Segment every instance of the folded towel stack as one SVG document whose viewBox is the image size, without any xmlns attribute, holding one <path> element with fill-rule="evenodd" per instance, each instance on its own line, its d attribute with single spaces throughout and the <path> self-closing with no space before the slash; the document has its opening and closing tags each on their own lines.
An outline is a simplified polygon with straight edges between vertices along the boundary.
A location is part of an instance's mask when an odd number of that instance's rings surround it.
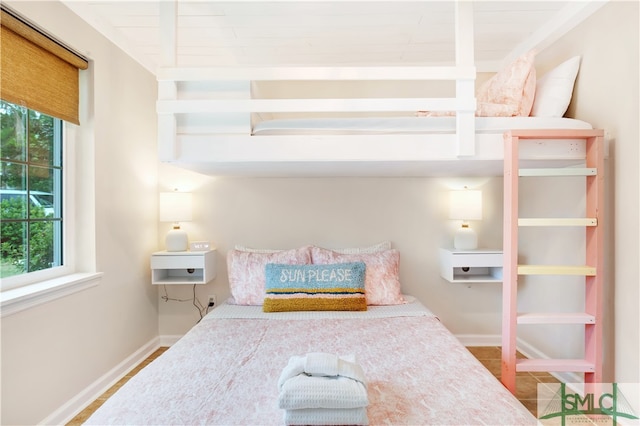
<svg viewBox="0 0 640 426">
<path fill-rule="evenodd" d="M 366 410 L 368 401 L 365 377 L 362 369 L 353 356 L 339 357 L 333 354 L 321 353 L 310 353 L 305 356 L 295 356 L 291 357 L 288 364 L 283 370 L 278 381 L 279 395 L 279 407 L 285 410 L 284 420 L 286 425 L 368 425 Z"/>
</svg>

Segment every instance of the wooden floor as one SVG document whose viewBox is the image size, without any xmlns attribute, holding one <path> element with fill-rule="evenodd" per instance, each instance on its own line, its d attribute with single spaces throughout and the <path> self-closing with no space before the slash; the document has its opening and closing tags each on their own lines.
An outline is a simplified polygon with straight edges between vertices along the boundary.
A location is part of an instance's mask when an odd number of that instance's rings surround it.
<svg viewBox="0 0 640 426">
<path fill-rule="evenodd" d="M 536 401 L 538 383 L 556 383 L 559 381 L 548 373 L 528 373 L 517 373 L 516 392 L 516 396 L 529 411 L 535 416 L 537 415 L 537 399 Z M 130 372 L 116 384 L 92 403 L 67 424 L 67 426 L 76 426 L 81 424 L 116 391 L 134 375 L 143 368 L 164 352 L 168 348 L 164 347 L 156 351 L 144 361 Z M 468 347 L 469 350 L 490 372 L 499 379 L 501 367 L 501 352 L 499 347 Z"/>
</svg>

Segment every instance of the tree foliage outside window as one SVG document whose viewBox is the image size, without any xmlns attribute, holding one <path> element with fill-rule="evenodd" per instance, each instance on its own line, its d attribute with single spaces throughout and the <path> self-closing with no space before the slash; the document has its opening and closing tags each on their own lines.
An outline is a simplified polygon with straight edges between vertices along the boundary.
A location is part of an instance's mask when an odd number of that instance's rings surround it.
<svg viewBox="0 0 640 426">
<path fill-rule="evenodd" d="M 62 120 L 0 100 L 0 211 L 0 251 L 1 255 L 0 270 L 0 278 L 51 268 L 62 264 Z"/>
</svg>

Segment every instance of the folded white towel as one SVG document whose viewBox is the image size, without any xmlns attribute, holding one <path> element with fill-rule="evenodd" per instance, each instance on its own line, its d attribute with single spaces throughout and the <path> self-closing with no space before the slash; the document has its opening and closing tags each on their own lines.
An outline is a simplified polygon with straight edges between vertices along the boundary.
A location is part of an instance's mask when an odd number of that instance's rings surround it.
<svg viewBox="0 0 640 426">
<path fill-rule="evenodd" d="M 286 425 L 369 425 L 367 414 L 365 408 L 356 408 L 354 409 L 310 409 L 286 410 L 284 416 L 284 421 Z"/>
<path fill-rule="evenodd" d="M 311 353 L 305 356 L 292 356 L 287 365 L 283 370 L 278 381 L 278 388 L 281 389 L 284 383 L 289 379 L 298 375 L 303 374 L 318 376 L 330 376 L 328 377 L 338 376 L 345 377 L 362 382 L 364 384 L 366 383 L 365 376 L 361 366 L 357 363 L 354 355 L 341 356 L 339 357 L 331 354 Z M 311 356 L 309 362 L 306 361 L 310 354 Z M 331 359 L 333 357 L 337 358 L 337 360 Z M 309 371 L 304 370 L 309 367 Z M 327 368 L 324 372 L 322 368 Z"/>
<path fill-rule="evenodd" d="M 287 380 L 282 387 L 278 399 L 279 408 L 290 410 L 299 409 L 323 408 L 334 409 L 345 409 L 365 407 L 369 404 L 366 386 L 362 382 L 343 377 L 316 377 L 303 374 Z"/>
<path fill-rule="evenodd" d="M 278 379 L 279 394 L 278 403 L 280 408 L 290 410 L 318 408 L 339 409 L 348 409 L 366 407 L 368 403 L 368 399 L 364 372 L 353 355 L 339 357 L 335 355 L 323 353 L 311 353 L 304 356 L 292 356 Z"/>
<path fill-rule="evenodd" d="M 314 376 L 338 376 L 339 372 L 339 357 L 333 354 L 323 353 L 308 353 L 305 358 L 304 369 L 304 373 Z"/>
</svg>

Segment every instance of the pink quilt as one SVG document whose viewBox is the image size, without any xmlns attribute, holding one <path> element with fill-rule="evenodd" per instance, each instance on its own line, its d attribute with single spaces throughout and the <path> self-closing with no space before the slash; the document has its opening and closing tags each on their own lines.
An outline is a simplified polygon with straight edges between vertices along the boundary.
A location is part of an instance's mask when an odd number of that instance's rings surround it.
<svg viewBox="0 0 640 426">
<path fill-rule="evenodd" d="M 414 302 L 420 312 L 402 313 L 412 306 L 382 315 L 384 307 L 358 313 L 350 313 L 345 316 L 302 314 L 297 320 L 294 313 L 270 317 L 257 314 L 234 319 L 221 308 L 222 315 L 212 315 L 216 309 L 160 357 L 135 376 L 101 407 L 85 424 L 156 425 L 200 424 L 215 425 L 258 425 L 283 424 L 284 411 L 278 408 L 278 377 L 292 355 L 303 355 L 310 352 L 328 352 L 340 355 L 355 354 L 367 377 L 369 402 L 367 413 L 370 424 L 411 425 L 437 424 L 466 425 L 478 424 L 515 425 L 536 424 L 536 420 L 457 340 L 433 315 Z"/>
</svg>

